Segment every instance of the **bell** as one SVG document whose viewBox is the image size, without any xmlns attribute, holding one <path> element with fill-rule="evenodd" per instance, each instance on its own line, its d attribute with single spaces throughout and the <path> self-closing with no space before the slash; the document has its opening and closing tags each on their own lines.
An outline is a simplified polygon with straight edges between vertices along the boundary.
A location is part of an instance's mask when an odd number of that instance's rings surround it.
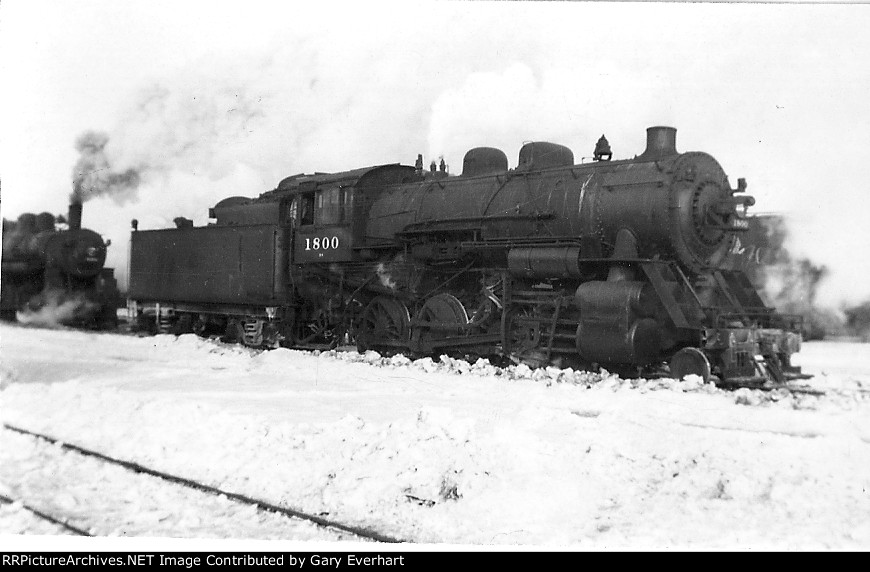
<svg viewBox="0 0 870 572">
<path fill-rule="evenodd" d="M 593 160 L 598 161 L 609 161 L 612 156 L 612 152 L 608 141 L 603 134 L 596 144 L 593 156 Z"/>
</svg>

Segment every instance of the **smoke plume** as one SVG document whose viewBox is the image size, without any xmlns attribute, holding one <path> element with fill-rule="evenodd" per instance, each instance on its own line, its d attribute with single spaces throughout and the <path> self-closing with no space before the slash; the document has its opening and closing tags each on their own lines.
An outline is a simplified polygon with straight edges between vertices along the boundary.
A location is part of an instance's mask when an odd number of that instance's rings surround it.
<svg viewBox="0 0 870 572">
<path fill-rule="evenodd" d="M 846 330 L 849 335 L 854 336 L 864 342 L 870 342 L 870 301 L 866 301 L 861 304 L 846 308 L 844 311 L 846 318 Z"/>
<path fill-rule="evenodd" d="M 840 333 L 843 328 L 842 320 L 833 310 L 822 307 L 818 302 L 818 290 L 830 273 L 825 265 L 803 256 L 795 256 L 789 247 L 789 227 L 786 219 L 782 216 L 764 215 L 749 217 L 749 230 L 733 251 L 735 267 L 745 272 L 766 303 L 782 313 L 802 315 L 804 319 L 804 339 L 821 339 L 829 335 Z"/>
<path fill-rule="evenodd" d="M 94 197 L 105 196 L 112 198 L 118 205 L 136 199 L 137 192 L 141 179 L 140 170 L 133 168 L 128 168 L 124 170 L 116 170 L 112 165 L 106 153 L 106 147 L 109 142 L 109 136 L 103 132 L 87 131 L 79 136 L 74 146 L 80 155 L 73 172 L 74 189 L 70 197 L 70 202 L 83 203 Z"/>
</svg>

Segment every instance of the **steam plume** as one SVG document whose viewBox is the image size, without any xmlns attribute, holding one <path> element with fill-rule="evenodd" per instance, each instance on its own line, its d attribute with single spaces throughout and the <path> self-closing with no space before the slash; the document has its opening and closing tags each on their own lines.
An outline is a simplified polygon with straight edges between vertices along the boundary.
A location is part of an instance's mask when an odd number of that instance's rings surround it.
<svg viewBox="0 0 870 572">
<path fill-rule="evenodd" d="M 389 271 L 384 263 L 378 263 L 376 267 L 376 272 L 379 279 L 381 285 L 394 291 L 398 285 L 391 275 Z"/>
<path fill-rule="evenodd" d="M 89 300 L 83 295 L 78 293 L 69 293 L 61 291 L 49 290 L 40 294 L 28 304 L 27 308 L 16 313 L 17 321 L 22 324 L 53 328 L 61 328 L 68 324 L 88 319 L 100 305 Z"/>
<path fill-rule="evenodd" d="M 804 317 L 804 339 L 820 339 L 840 332 L 843 326 L 841 318 L 834 312 L 821 306 L 817 299 L 819 288 L 830 272 L 826 266 L 806 257 L 796 256 L 791 252 L 789 225 L 786 217 L 773 215 L 750 216 L 750 229 L 744 244 L 733 252 L 737 257 L 737 267 L 745 271 L 767 304 L 786 314 L 798 314 Z"/>
</svg>

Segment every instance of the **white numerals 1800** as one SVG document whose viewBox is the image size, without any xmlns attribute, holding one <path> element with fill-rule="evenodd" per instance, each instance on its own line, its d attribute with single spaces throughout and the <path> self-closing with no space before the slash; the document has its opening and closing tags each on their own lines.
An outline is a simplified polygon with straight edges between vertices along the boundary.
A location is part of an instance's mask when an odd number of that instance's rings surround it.
<svg viewBox="0 0 870 572">
<path fill-rule="evenodd" d="M 320 250 L 337 249 L 339 245 L 339 239 L 336 235 L 332 237 L 325 237 L 305 238 L 305 251 L 316 250 Z"/>
</svg>

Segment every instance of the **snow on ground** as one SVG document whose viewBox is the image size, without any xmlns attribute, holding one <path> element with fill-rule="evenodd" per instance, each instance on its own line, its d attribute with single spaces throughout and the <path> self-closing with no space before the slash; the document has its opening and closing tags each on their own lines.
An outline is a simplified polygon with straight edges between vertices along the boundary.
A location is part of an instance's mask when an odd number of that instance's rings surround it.
<svg viewBox="0 0 870 572">
<path fill-rule="evenodd" d="M 28 510 L 18 501 L 11 504 L 0 503 L 0 539 L 9 534 L 21 535 L 26 534 L 48 536 L 74 534 L 61 526 L 43 519 Z"/>
<path fill-rule="evenodd" d="M 225 498 L 178 486 L 155 477 L 137 473 L 71 452 L 66 452 L 59 446 L 18 434 L 6 432 L 3 437 L 4 446 L 0 451 L 0 480 L 13 489 L 5 495 L 17 499 L 36 499 L 26 504 L 39 511 L 56 517 L 62 515 L 68 524 L 97 536 L 136 536 L 149 535 L 169 537 L 255 538 L 276 539 L 291 537 L 306 541 L 339 541 L 347 538 L 347 534 L 319 527 L 307 521 L 290 519 L 231 501 Z M 59 480 L 64 484 L 62 488 L 57 486 Z"/>
<path fill-rule="evenodd" d="M 725 549 L 868 549 L 870 541 L 870 345 L 806 343 L 800 359 L 815 386 L 830 390 L 824 397 L 741 390 L 729 393 L 693 380 L 624 380 L 608 374 L 520 367 L 496 368 L 484 360 L 472 364 L 447 358 L 415 360 L 369 354 L 280 350 L 256 352 L 190 336 L 147 338 L 2 325 L 0 331 L 2 421 L 229 490 L 351 524 L 362 525 L 411 542 L 591 549 L 646 548 Z M 137 534 L 204 537 L 221 534 L 205 518 L 201 528 L 137 530 Z M 4 482 L 24 479 L 28 470 L 26 457 L 1 474 Z M 3 430 L 0 447 L 21 447 Z M 59 476 L 58 488 L 74 492 L 76 484 Z"/>
</svg>

